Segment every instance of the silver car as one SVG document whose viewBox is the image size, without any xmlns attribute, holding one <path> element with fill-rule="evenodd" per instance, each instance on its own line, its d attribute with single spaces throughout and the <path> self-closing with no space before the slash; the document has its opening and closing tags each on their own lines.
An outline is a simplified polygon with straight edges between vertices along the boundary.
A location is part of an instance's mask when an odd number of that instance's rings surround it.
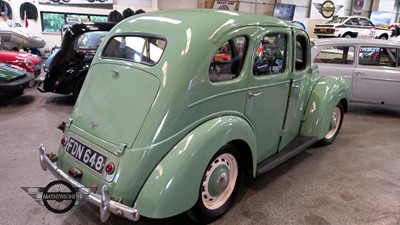
<svg viewBox="0 0 400 225">
<path fill-rule="evenodd" d="M 366 40 L 342 38 L 332 39 L 318 39 L 312 40 L 311 46 L 311 51 L 313 62 L 319 66 L 320 75 L 344 75 L 351 83 L 351 92 L 350 101 L 352 102 L 376 104 L 392 106 L 400 106 L 400 42 L 374 39 Z"/>
</svg>

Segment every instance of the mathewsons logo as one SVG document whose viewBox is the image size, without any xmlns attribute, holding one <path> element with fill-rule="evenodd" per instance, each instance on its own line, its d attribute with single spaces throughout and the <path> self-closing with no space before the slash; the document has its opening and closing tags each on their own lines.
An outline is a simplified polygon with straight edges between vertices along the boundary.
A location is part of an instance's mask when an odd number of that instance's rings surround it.
<svg viewBox="0 0 400 225">
<path fill-rule="evenodd" d="M 67 212 L 72 209 L 73 206 L 77 205 L 85 199 L 91 192 L 91 188 L 76 188 L 67 182 L 62 180 L 57 180 L 50 182 L 46 187 L 21 187 L 24 191 L 30 195 L 35 201 L 41 205 L 46 207 L 50 211 L 58 214 Z"/>
</svg>

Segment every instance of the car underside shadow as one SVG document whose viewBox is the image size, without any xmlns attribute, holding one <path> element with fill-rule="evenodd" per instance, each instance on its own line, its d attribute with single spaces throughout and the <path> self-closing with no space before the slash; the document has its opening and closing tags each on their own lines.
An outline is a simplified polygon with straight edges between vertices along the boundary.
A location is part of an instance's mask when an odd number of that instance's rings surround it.
<svg viewBox="0 0 400 225">
<path fill-rule="evenodd" d="M 352 114 L 365 115 L 372 116 L 376 116 L 390 118 L 398 118 L 400 115 L 400 108 L 398 107 L 391 107 L 383 105 L 370 105 L 358 103 L 354 103 L 349 105 L 349 113 Z"/>
<path fill-rule="evenodd" d="M 65 106 L 72 106 L 75 104 L 75 100 L 73 96 L 71 95 L 53 95 L 55 96 L 50 96 L 46 98 L 45 99 L 45 103 L 50 105 Z"/>
</svg>

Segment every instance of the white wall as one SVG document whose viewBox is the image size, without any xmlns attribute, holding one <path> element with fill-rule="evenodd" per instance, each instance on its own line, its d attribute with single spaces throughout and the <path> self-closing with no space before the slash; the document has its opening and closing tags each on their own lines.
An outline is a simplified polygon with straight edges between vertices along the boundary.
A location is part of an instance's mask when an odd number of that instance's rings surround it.
<svg viewBox="0 0 400 225">
<path fill-rule="evenodd" d="M 60 45 L 61 37 L 59 33 L 42 33 L 40 14 L 41 11 L 94 14 L 103 15 L 108 15 L 110 11 L 115 9 L 122 13 L 123 10 L 129 7 L 133 10 L 136 10 L 140 8 L 146 11 L 165 10 L 181 8 L 191 8 L 204 7 L 206 0 L 114 0 L 113 9 L 86 8 L 73 6 L 56 6 L 39 4 L 37 0 L 5 0 L 11 5 L 13 12 L 13 20 L 16 22 L 20 22 L 23 26 L 23 22 L 20 21 L 19 10 L 20 5 L 25 2 L 30 2 L 36 5 L 40 17 L 35 21 L 30 19 L 28 29 L 30 33 L 43 37 L 47 41 L 47 46 L 41 50 L 49 50 L 56 45 Z M 309 17 L 311 0 L 248 0 L 240 3 L 239 10 L 249 12 L 272 16 L 275 2 L 290 4 L 296 5 L 294 19 L 305 22 L 312 37 L 312 30 L 315 23 L 319 23 L 322 21 L 310 20 Z M 374 4 L 378 9 L 378 6 L 389 6 L 393 8 L 393 4 L 394 0 L 365 0 L 364 2 L 366 10 L 363 15 L 369 14 L 368 10 L 372 1 L 378 1 Z M 346 2 L 344 15 L 349 15 L 351 10 L 353 0 L 343 0 Z M 398 7 L 394 7 L 394 14 Z"/>
<path fill-rule="evenodd" d="M 55 12 L 78 13 L 82 13 L 102 15 L 108 15 L 111 11 L 115 9 L 122 13 L 124 9 L 129 7 L 133 10 L 142 9 L 147 12 L 157 10 L 158 0 L 114 0 L 113 9 L 108 9 L 94 8 L 71 6 L 64 6 L 38 4 L 38 0 L 8 0 L 13 12 L 13 16 L 12 18 L 15 22 L 19 22 L 23 26 L 25 22 L 21 21 L 19 13 L 20 5 L 25 2 L 29 2 L 33 4 L 37 7 L 38 11 L 38 18 L 36 21 L 31 19 L 27 20 L 29 25 L 27 29 L 31 34 L 39 36 L 46 40 L 46 46 L 40 50 L 44 51 L 49 50 L 55 45 L 60 46 L 61 42 L 61 37 L 60 33 L 56 33 L 42 32 L 40 13 L 42 11 Z"/>
</svg>

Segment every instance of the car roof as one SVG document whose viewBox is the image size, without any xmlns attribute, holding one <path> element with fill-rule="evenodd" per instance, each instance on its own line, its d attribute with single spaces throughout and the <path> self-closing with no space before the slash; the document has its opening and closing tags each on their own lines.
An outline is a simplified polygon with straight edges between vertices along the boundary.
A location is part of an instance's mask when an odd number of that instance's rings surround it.
<svg viewBox="0 0 400 225">
<path fill-rule="evenodd" d="M 314 43 L 315 46 L 322 46 L 339 45 L 337 44 L 344 45 L 350 45 L 348 44 L 357 45 L 370 45 L 389 46 L 398 48 L 400 46 L 400 42 L 392 40 L 369 39 L 348 38 L 326 38 L 324 39 L 314 39 L 310 40 Z"/>
<path fill-rule="evenodd" d="M 292 27 L 298 29 L 297 27 L 289 23 L 276 18 L 257 14 L 233 11 L 229 11 L 209 9 L 185 9 L 183 10 L 171 10 L 150 12 L 137 15 L 127 18 L 116 25 L 113 30 L 123 32 L 128 32 L 128 31 L 158 34 L 169 37 L 173 37 L 183 32 L 184 36 L 189 31 L 198 37 L 216 40 L 228 31 L 241 26 L 258 25 L 267 26 Z"/>
</svg>

